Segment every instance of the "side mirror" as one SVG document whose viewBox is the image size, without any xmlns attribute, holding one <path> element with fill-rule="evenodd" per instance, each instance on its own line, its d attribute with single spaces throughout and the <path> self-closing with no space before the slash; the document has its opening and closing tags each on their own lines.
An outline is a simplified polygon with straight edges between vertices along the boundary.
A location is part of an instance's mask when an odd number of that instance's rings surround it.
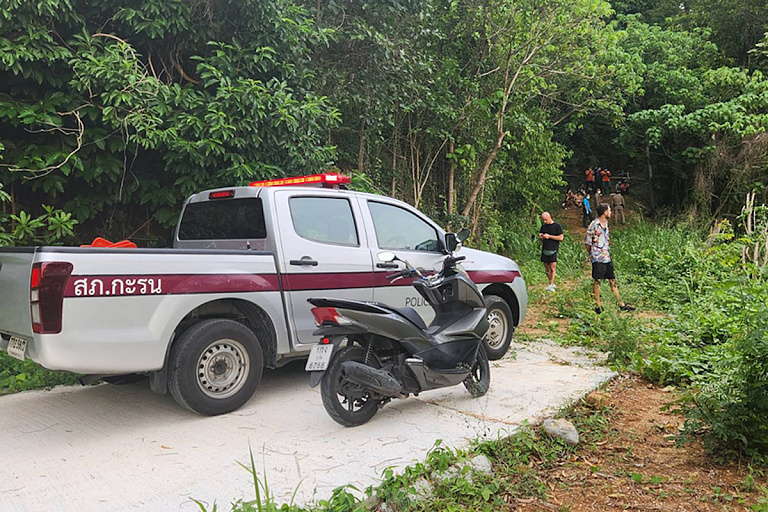
<svg viewBox="0 0 768 512">
<path fill-rule="evenodd" d="M 381 252 L 377 254 L 378 259 L 382 262 L 391 262 L 397 260 L 396 256 L 393 252 L 389 251 L 384 251 L 386 252 Z"/>
<path fill-rule="evenodd" d="M 471 231 L 467 228 L 460 230 L 456 236 L 459 242 L 462 243 L 467 239 L 468 239 L 471 233 Z"/>
<path fill-rule="evenodd" d="M 452 233 L 446 233 L 445 238 L 446 249 L 449 253 L 456 250 L 460 243 L 460 242 L 456 234 Z"/>
</svg>

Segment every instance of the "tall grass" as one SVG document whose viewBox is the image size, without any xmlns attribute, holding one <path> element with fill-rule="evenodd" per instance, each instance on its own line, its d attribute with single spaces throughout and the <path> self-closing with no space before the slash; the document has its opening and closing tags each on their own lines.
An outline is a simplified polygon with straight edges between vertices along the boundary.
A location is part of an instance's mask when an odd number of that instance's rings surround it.
<svg viewBox="0 0 768 512">
<path fill-rule="evenodd" d="M 678 384 L 689 390 L 688 401 L 683 405 L 688 417 L 686 434 L 691 437 L 703 436 L 712 451 L 734 455 L 768 453 L 768 280 L 762 273 L 742 267 L 741 248 L 754 242 L 736 236 L 708 243 L 705 230 L 695 226 L 668 223 L 655 225 L 640 222 L 625 229 L 612 231 L 611 250 L 617 269 L 622 295 L 636 297 L 644 309 L 653 309 L 665 315 L 652 319 L 608 313 L 598 316 L 579 306 L 590 299 L 585 286 L 562 294 L 556 300 L 561 315 L 573 318 L 567 338 L 574 342 L 597 345 L 609 352 L 611 362 L 621 368 L 634 370 L 657 382 Z"/>
</svg>

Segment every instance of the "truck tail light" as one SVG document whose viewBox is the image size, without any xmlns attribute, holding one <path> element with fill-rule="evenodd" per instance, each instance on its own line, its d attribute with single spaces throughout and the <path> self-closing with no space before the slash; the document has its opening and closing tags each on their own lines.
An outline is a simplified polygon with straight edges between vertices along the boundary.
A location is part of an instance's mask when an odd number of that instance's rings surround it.
<svg viewBox="0 0 768 512">
<path fill-rule="evenodd" d="M 235 190 L 225 190 L 223 191 L 218 191 L 209 193 L 209 200 L 233 198 L 235 195 Z"/>
<path fill-rule="evenodd" d="M 315 322 L 318 327 L 328 323 L 338 325 L 351 325 L 352 321 L 339 314 L 334 307 L 316 307 L 311 309 L 311 312 L 315 319 Z"/>
<path fill-rule="evenodd" d="M 73 264 L 66 262 L 45 262 L 33 264 L 30 282 L 30 302 L 33 331 L 40 334 L 56 334 L 61 332 L 62 326 L 62 313 L 64 290 L 73 269 Z"/>
</svg>

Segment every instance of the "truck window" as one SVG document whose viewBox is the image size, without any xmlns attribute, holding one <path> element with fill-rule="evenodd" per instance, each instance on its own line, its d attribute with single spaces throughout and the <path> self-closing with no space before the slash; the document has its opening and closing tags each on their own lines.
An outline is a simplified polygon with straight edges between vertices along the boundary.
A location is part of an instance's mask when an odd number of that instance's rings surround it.
<svg viewBox="0 0 768 512">
<path fill-rule="evenodd" d="M 342 198 L 308 197 L 294 197 L 288 200 L 294 228 L 298 235 L 309 240 L 322 243 L 350 246 L 360 246 L 353 214 L 349 200 Z"/>
<path fill-rule="evenodd" d="M 407 210 L 399 207 L 369 200 L 368 204 L 373 221 L 379 249 L 410 250 L 430 252 L 440 252 L 440 247 L 437 231 L 425 221 Z"/>
<path fill-rule="evenodd" d="M 266 238 L 266 229 L 261 198 L 240 198 L 189 203 L 184 211 L 179 230 L 179 240 L 195 240 L 262 239 Z"/>
</svg>

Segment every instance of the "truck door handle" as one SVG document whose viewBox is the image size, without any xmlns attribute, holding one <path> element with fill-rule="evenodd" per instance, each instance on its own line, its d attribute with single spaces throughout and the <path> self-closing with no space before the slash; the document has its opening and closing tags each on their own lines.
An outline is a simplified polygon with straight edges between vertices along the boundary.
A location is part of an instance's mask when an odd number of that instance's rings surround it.
<svg viewBox="0 0 768 512">
<path fill-rule="evenodd" d="M 378 263 L 376 264 L 377 268 L 388 269 L 398 269 L 399 265 L 395 263 Z"/>
<path fill-rule="evenodd" d="M 317 266 L 318 262 L 314 260 L 308 259 L 301 259 L 299 260 L 291 260 L 288 262 L 292 265 L 301 266 Z"/>
</svg>

